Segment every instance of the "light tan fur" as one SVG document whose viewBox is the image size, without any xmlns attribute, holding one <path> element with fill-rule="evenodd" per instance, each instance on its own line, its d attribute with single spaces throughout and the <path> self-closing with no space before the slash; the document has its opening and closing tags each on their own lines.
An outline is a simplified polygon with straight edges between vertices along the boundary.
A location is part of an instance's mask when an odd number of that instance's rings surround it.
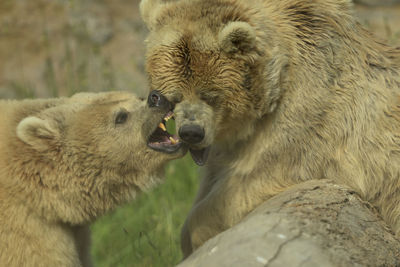
<svg viewBox="0 0 400 267">
<path fill-rule="evenodd" d="M 164 1 L 142 0 L 141 7 L 146 24 L 151 25 L 147 43 L 147 67 L 151 89 L 158 89 L 176 104 L 176 124 L 178 129 L 189 120 L 204 127 L 205 136 L 202 142 L 192 145 L 190 149 L 201 149 L 211 145 L 211 151 L 197 198 L 182 231 L 182 249 L 186 256 L 210 238 L 235 224 L 262 202 L 292 185 L 311 179 L 328 178 L 350 186 L 364 198 L 377 207 L 386 222 L 400 236 L 400 50 L 392 48 L 378 41 L 359 25 L 353 16 L 351 0 L 188 0 Z M 152 14 L 147 5 L 157 6 L 157 13 Z M 174 36 L 174 42 L 163 43 L 169 35 Z"/>
<path fill-rule="evenodd" d="M 156 127 L 168 110 L 160 108 L 148 108 L 145 102 L 126 92 L 112 92 L 96 94 L 80 94 L 71 98 L 40 100 L 0 101 L 0 266 L 18 267 L 25 266 L 45 267 L 54 266 L 90 266 L 89 251 L 89 230 L 87 225 L 95 219 L 113 208 L 134 198 L 136 194 L 149 188 L 159 182 L 162 177 L 163 166 L 168 160 L 181 156 L 182 152 L 167 154 L 156 152 L 147 147 L 146 138 Z M 127 119 L 125 123 L 116 124 L 115 120 L 120 112 L 127 113 Z"/>
</svg>

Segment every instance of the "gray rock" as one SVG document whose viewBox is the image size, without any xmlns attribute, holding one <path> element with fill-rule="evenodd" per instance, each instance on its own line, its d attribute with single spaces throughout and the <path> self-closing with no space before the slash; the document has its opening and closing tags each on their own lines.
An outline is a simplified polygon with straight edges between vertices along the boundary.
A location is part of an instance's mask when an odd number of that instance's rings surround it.
<svg viewBox="0 0 400 267">
<path fill-rule="evenodd" d="M 400 243 L 374 211 L 369 204 L 363 201 L 351 190 L 326 180 L 311 181 L 295 186 L 267 201 L 250 214 L 239 224 L 208 241 L 177 267 L 197 266 L 206 267 L 273 266 L 277 267 L 300 266 L 400 266 Z"/>
</svg>

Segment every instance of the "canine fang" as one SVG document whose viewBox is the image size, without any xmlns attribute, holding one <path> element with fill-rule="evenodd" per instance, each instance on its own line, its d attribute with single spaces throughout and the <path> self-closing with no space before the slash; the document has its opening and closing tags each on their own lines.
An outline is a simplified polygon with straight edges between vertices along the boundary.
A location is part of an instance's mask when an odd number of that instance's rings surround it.
<svg viewBox="0 0 400 267">
<path fill-rule="evenodd" d="M 160 127 L 163 131 L 167 131 L 167 130 L 164 124 L 162 123 L 159 124 L 159 129 Z"/>
</svg>

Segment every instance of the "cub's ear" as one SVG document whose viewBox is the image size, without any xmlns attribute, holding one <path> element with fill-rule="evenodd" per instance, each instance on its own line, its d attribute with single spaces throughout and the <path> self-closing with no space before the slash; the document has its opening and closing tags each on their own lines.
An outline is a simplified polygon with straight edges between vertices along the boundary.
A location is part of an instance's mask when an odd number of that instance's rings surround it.
<svg viewBox="0 0 400 267">
<path fill-rule="evenodd" d="M 27 117 L 20 122 L 17 127 L 17 137 L 27 144 L 39 151 L 43 151 L 49 148 L 59 136 L 59 132 L 51 126 L 49 122 L 45 120 L 35 117 Z"/>
<path fill-rule="evenodd" d="M 168 0 L 141 0 L 139 7 L 141 16 L 143 20 L 149 29 L 152 30 L 156 21 L 157 15 L 160 9 L 164 4 Z"/>
<path fill-rule="evenodd" d="M 239 52 L 246 53 L 251 51 L 255 47 L 256 43 L 256 36 L 254 28 L 245 22 L 230 22 L 221 30 L 218 37 L 221 48 L 227 53 L 234 53 Z"/>
</svg>

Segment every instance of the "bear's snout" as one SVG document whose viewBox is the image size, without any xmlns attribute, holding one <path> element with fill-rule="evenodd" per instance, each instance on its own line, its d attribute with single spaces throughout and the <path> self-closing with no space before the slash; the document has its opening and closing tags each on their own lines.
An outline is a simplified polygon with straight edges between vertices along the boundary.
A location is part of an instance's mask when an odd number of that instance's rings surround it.
<svg viewBox="0 0 400 267">
<path fill-rule="evenodd" d="M 186 125 L 188 124 L 181 126 L 179 130 L 179 135 L 181 139 L 187 143 L 192 144 L 197 144 L 201 142 L 204 138 L 205 136 L 205 132 L 203 128 L 198 125 L 194 124 L 192 124 Z"/>
<path fill-rule="evenodd" d="M 193 149 L 203 149 L 211 145 L 213 141 L 215 128 L 214 121 L 214 115 L 212 107 L 202 101 L 196 101 L 192 99 L 188 100 L 185 100 L 177 104 L 174 110 L 177 133 L 178 133 L 180 139 L 187 144 Z"/>
<path fill-rule="evenodd" d="M 151 91 L 148 97 L 148 106 L 151 107 L 155 107 L 166 108 L 171 109 L 171 104 L 167 99 L 166 97 L 162 95 L 159 91 L 155 90 Z"/>
</svg>

